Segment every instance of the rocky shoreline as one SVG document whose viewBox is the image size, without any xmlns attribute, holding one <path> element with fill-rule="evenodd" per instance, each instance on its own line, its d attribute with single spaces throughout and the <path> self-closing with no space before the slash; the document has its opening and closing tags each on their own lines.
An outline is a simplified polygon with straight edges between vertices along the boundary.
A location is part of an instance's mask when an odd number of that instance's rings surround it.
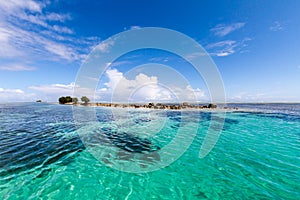
<svg viewBox="0 0 300 200">
<path fill-rule="evenodd" d="M 123 108 L 138 108 L 157 109 L 167 109 L 172 110 L 191 109 L 215 109 L 220 108 L 216 105 L 218 104 L 212 104 L 212 103 L 205 105 L 196 104 L 192 104 L 185 102 L 181 104 L 176 103 L 172 104 L 173 103 L 155 103 L 141 104 L 133 103 L 135 104 L 115 103 L 83 103 L 79 104 L 71 103 L 67 103 L 65 104 L 72 105 L 92 106 L 108 107 Z M 238 110 L 238 108 L 236 107 L 231 108 L 227 107 L 223 107 L 220 109 L 231 109 Z"/>
</svg>

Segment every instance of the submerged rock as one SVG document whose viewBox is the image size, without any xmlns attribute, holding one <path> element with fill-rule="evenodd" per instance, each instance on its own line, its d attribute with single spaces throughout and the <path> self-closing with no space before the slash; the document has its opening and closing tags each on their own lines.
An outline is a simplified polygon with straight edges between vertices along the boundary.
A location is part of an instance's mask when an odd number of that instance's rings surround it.
<svg viewBox="0 0 300 200">
<path fill-rule="evenodd" d="M 152 152 L 160 149 L 161 148 L 153 144 L 150 140 L 141 138 L 129 133 L 112 131 L 112 130 L 108 128 L 105 128 L 101 130 L 103 131 L 103 135 L 108 138 L 113 145 L 117 146 L 117 147 L 129 152 L 137 153 Z"/>
</svg>

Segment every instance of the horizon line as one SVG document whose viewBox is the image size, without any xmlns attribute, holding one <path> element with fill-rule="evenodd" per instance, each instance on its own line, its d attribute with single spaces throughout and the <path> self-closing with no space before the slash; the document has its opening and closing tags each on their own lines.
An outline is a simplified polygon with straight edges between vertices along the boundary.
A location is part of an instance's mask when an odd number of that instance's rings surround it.
<svg viewBox="0 0 300 200">
<path fill-rule="evenodd" d="M 117 104 L 115 103 L 124 104 L 140 104 L 145 103 L 143 104 L 154 103 L 160 103 L 164 104 L 171 103 L 185 103 L 185 102 L 193 104 L 195 103 L 202 104 L 207 104 L 211 103 L 216 104 L 300 104 L 300 100 L 299 102 L 282 102 L 278 101 L 274 102 L 191 102 L 187 101 L 179 102 L 159 102 L 155 101 L 141 102 L 116 102 L 102 101 L 99 101 L 95 102 L 88 102 L 91 103 L 110 103 Z M 32 101 L 12 101 L 10 102 L 0 102 L 0 104 L 15 103 L 56 103 L 60 104 L 59 103 L 58 101 L 44 101 L 40 102 Z"/>
</svg>

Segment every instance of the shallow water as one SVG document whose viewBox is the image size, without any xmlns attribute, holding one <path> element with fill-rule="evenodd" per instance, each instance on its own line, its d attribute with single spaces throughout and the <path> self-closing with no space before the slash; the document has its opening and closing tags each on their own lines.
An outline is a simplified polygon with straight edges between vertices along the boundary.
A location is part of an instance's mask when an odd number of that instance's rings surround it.
<svg viewBox="0 0 300 200">
<path fill-rule="evenodd" d="M 300 104 L 264 104 L 257 106 L 245 104 L 237 106 L 249 109 L 249 111 L 236 111 L 227 113 L 221 136 L 212 151 L 205 158 L 199 159 L 199 151 L 213 115 L 217 120 L 218 113 L 187 111 L 162 111 L 135 109 L 130 110 L 122 109 L 96 108 L 98 123 L 80 123 L 75 125 L 71 106 L 33 103 L 0 105 L 0 199 L 158 199 L 297 199 L 300 195 Z M 112 166 L 118 162 L 125 165 L 133 161 L 140 159 L 136 167 L 145 168 L 149 165 L 157 163 L 163 160 L 163 155 L 157 156 L 150 160 L 140 158 L 148 152 L 158 152 L 170 143 L 177 135 L 183 143 L 189 138 L 193 130 L 196 130 L 196 135 L 192 143 L 181 157 L 168 166 L 148 173 L 129 173 L 117 170 Z M 96 159 L 88 148 L 94 144 L 101 149 L 100 159 Z M 134 156 L 130 157 L 123 152 L 134 152 Z M 112 133 L 123 133 L 122 137 Z M 182 127 L 183 135 L 178 133 Z M 153 146 L 147 147 L 149 141 Z M 99 131 L 102 135 L 99 140 Z M 79 109 L 88 109 L 84 107 Z"/>
</svg>

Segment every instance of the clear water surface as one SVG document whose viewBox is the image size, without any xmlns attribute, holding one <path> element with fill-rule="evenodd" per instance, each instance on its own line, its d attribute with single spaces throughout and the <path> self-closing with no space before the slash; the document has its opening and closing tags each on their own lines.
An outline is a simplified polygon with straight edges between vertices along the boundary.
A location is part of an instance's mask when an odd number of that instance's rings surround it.
<svg viewBox="0 0 300 200">
<path fill-rule="evenodd" d="M 181 124 L 182 113 L 178 111 L 162 111 L 135 109 L 129 110 L 130 118 L 114 118 L 110 109 L 98 107 L 96 109 L 99 123 L 90 127 L 86 124 L 79 124 L 75 125 L 72 112 L 72 106 L 37 103 L 17 103 L 13 104 L 0 104 L 0 199 L 153 199 L 298 199 L 300 195 L 300 104 L 245 104 L 233 105 L 244 109 L 227 113 L 222 133 L 214 149 L 203 159 L 199 159 L 199 150 L 213 115 L 218 115 L 218 112 L 205 112 L 183 111 L 188 113 L 190 124 Z M 123 142 L 128 137 L 132 138 L 129 148 L 144 148 L 130 145 L 136 141 L 141 143 L 148 141 L 156 147 L 162 148 L 174 138 L 180 126 L 196 127 L 197 134 L 192 144 L 182 156 L 169 166 L 149 173 L 128 173 L 116 170 L 108 166 L 116 157 L 125 156 L 117 153 L 102 162 L 93 157 L 81 140 L 77 131 L 81 128 L 88 130 L 86 135 L 100 131 L 105 132 L 107 139 L 114 141 L 110 145 L 116 150 L 124 148 L 117 142 Z M 121 139 L 112 134 L 114 126 L 126 133 Z M 200 117 L 200 122 L 194 119 Z"/>
</svg>

